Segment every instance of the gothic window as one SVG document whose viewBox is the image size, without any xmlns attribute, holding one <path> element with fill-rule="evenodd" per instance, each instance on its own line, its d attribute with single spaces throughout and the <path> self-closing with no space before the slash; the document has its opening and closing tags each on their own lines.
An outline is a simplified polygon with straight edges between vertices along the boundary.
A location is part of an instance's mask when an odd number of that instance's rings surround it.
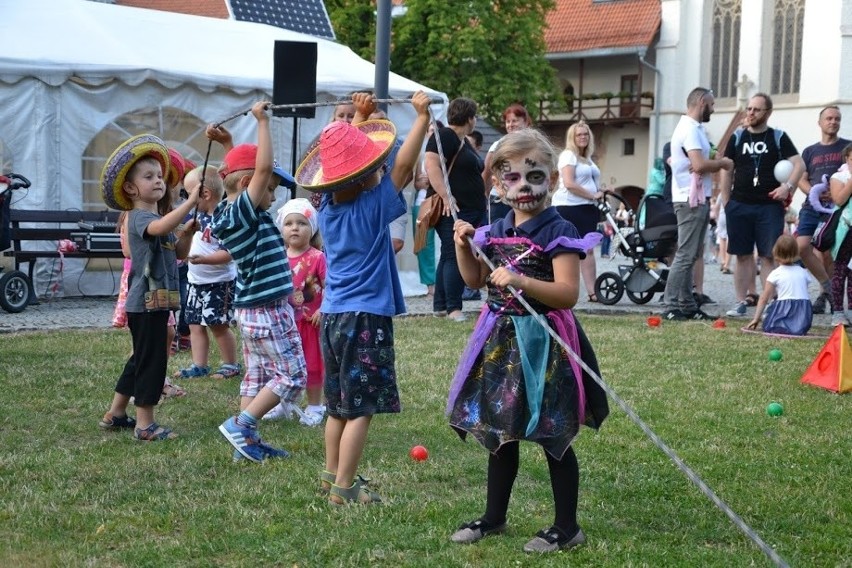
<svg viewBox="0 0 852 568">
<path fill-rule="evenodd" d="M 711 87 L 718 98 L 736 97 L 736 85 L 738 78 L 738 61 L 740 42 L 741 0 L 715 0 L 713 4 L 712 21 Z"/>
<path fill-rule="evenodd" d="M 170 107 L 150 107 L 131 111 L 111 121 L 91 140 L 84 153 L 82 160 L 82 209 L 87 210 L 102 210 L 104 206 L 100 184 L 100 174 L 106 161 L 116 147 L 132 136 L 145 133 L 151 133 L 163 139 L 167 146 L 175 149 L 197 165 L 202 165 L 205 156 L 197 148 L 207 148 L 208 141 L 205 134 L 206 123 L 197 117 L 182 110 Z"/>
<path fill-rule="evenodd" d="M 772 23 L 773 27 L 772 77 L 771 94 L 794 94 L 799 92 L 801 69 L 801 56 L 805 0 L 776 0 Z"/>
</svg>

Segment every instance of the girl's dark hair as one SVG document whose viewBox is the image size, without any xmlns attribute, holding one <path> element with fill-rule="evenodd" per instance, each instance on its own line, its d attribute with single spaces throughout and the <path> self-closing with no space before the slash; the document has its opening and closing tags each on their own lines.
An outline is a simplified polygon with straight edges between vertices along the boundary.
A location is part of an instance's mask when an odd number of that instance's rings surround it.
<svg viewBox="0 0 852 568">
<path fill-rule="evenodd" d="M 448 124 L 452 126 L 461 126 L 466 124 L 471 118 L 475 118 L 477 110 L 477 103 L 471 99 L 461 97 L 452 100 L 448 106 L 447 115 Z"/>
</svg>

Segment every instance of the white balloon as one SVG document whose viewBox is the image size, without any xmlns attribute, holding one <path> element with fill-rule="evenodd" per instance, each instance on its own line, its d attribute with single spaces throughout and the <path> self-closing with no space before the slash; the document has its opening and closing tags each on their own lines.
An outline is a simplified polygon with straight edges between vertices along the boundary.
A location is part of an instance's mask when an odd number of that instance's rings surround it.
<svg viewBox="0 0 852 568">
<path fill-rule="evenodd" d="M 788 181 L 794 169 L 794 164 L 790 161 L 785 159 L 779 161 L 774 168 L 774 176 L 779 183 L 784 183 Z"/>
</svg>

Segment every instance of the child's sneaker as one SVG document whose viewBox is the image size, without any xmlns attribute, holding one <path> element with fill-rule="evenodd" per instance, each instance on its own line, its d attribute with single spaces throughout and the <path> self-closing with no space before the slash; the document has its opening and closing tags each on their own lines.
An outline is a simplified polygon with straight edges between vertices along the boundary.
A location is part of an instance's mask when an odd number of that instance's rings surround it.
<svg viewBox="0 0 852 568">
<path fill-rule="evenodd" d="M 737 303 L 734 307 L 726 312 L 727 317 L 745 317 L 747 312 L 747 303 L 744 301 Z"/>
<path fill-rule="evenodd" d="M 290 453 L 283 449 L 277 449 L 259 440 L 257 445 L 264 454 L 264 457 L 272 459 L 277 458 L 281 459 L 290 457 Z M 245 458 L 236 448 L 233 453 L 233 462 L 239 462 L 245 459 Z"/>
<path fill-rule="evenodd" d="M 235 418 L 231 417 L 219 426 L 219 430 L 226 439 L 233 445 L 236 450 L 246 458 L 256 463 L 261 463 L 265 457 L 264 453 L 259 446 L 260 439 L 255 429 L 244 428 L 237 424 Z"/>
<path fill-rule="evenodd" d="M 317 426 L 321 424 L 324 418 L 326 409 L 325 406 L 319 405 L 308 405 L 300 416 L 300 423 L 309 426 Z"/>
<path fill-rule="evenodd" d="M 287 402 L 281 402 L 274 407 L 261 418 L 264 420 L 275 420 L 284 418 L 289 419 L 291 418 L 295 411 L 294 409 L 295 405 Z"/>
<path fill-rule="evenodd" d="M 850 322 L 846 315 L 843 311 L 832 312 L 831 325 L 832 327 L 836 327 L 837 325 L 850 326 Z"/>
</svg>

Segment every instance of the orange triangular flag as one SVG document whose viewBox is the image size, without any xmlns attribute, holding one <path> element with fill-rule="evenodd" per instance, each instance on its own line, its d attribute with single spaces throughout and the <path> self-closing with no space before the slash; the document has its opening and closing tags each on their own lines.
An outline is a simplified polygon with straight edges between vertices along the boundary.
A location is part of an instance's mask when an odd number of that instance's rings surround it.
<svg viewBox="0 0 852 568">
<path fill-rule="evenodd" d="M 852 350 L 844 326 L 838 325 L 812 363 L 801 378 L 801 382 L 821 387 L 837 393 L 852 391 Z"/>
</svg>

